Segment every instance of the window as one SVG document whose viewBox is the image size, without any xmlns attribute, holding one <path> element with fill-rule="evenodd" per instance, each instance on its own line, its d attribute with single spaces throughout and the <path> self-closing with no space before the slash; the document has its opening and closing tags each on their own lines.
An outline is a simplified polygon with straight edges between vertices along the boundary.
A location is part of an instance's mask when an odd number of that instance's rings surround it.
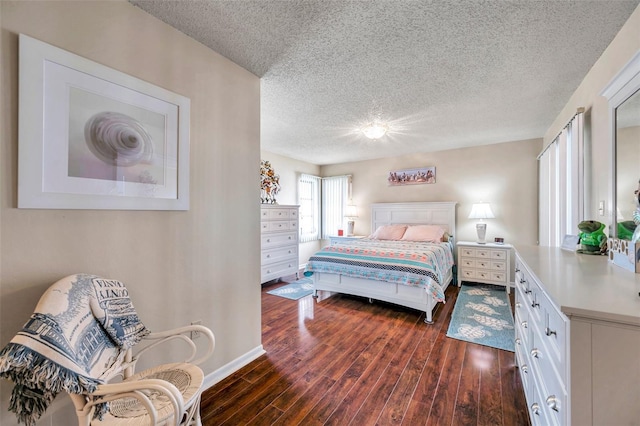
<svg viewBox="0 0 640 426">
<path fill-rule="evenodd" d="M 298 202 L 300 206 L 299 220 L 300 226 L 300 242 L 307 242 L 320 239 L 320 177 L 305 174 L 301 174 L 299 178 L 298 187 Z"/>
<path fill-rule="evenodd" d="M 585 197 L 584 180 L 584 158 L 583 113 L 579 111 L 556 138 L 538 157 L 539 163 L 539 245 L 544 246 L 559 247 L 565 234 L 575 235 L 579 232 L 577 226 L 584 218 Z"/>
<path fill-rule="evenodd" d="M 306 174 L 300 174 L 298 182 L 298 203 L 300 207 L 300 242 L 307 242 L 322 239 L 328 239 L 329 235 L 337 235 L 337 229 L 344 229 L 344 213 L 348 202 L 350 198 L 351 176 L 338 176 L 323 178 Z"/>
</svg>

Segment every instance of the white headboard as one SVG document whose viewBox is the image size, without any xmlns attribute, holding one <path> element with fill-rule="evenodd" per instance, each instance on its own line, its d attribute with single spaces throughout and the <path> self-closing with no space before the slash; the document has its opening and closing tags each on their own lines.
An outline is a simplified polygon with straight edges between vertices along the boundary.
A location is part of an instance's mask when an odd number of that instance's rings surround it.
<svg viewBox="0 0 640 426">
<path fill-rule="evenodd" d="M 372 234 L 380 225 L 399 224 L 427 224 L 442 225 L 455 240 L 456 228 L 456 216 L 455 209 L 457 202 L 410 202 L 406 203 L 376 203 L 371 205 L 371 230 Z"/>
</svg>

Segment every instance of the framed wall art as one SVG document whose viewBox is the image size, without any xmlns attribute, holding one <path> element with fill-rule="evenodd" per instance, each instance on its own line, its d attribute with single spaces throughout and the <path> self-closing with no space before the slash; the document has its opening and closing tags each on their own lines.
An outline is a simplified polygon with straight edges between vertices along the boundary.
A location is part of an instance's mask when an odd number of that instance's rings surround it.
<svg viewBox="0 0 640 426">
<path fill-rule="evenodd" d="M 390 170 L 388 177 L 388 182 L 390 186 L 412 185 L 419 184 L 432 184 L 436 183 L 436 168 L 432 166 L 426 167 L 391 171 Z"/>
<path fill-rule="evenodd" d="M 189 129 L 190 99 L 74 54 L 21 34 L 19 40 L 19 143 L 18 208 L 149 210 L 189 210 Z"/>
</svg>

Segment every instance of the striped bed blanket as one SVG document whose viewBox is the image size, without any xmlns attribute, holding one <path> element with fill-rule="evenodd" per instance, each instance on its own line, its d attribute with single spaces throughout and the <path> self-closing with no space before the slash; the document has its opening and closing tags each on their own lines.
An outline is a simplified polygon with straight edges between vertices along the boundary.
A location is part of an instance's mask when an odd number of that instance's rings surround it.
<svg viewBox="0 0 640 426">
<path fill-rule="evenodd" d="M 454 263 L 452 246 L 449 242 L 435 243 L 362 239 L 344 244 L 330 245 L 325 247 L 310 257 L 306 270 L 310 272 L 330 273 L 413 286 L 423 287 L 433 295 L 435 300 L 444 303 L 444 292 L 441 286 L 448 272 Z"/>
</svg>

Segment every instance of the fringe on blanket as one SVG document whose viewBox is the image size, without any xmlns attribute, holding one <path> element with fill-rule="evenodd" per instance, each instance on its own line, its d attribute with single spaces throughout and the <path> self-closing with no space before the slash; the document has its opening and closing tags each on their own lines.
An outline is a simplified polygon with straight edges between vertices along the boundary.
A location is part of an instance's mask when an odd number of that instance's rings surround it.
<svg viewBox="0 0 640 426">
<path fill-rule="evenodd" d="M 11 396 L 9 410 L 16 414 L 19 422 L 29 426 L 34 426 L 49 405 L 60 391 L 77 394 L 87 394 L 95 391 L 100 381 L 75 373 L 32 350 L 20 344 L 10 343 L 0 352 L 0 377 L 8 378 L 15 383 Z M 101 418 L 108 408 L 106 404 L 98 404 L 95 409 L 94 418 Z"/>
</svg>

